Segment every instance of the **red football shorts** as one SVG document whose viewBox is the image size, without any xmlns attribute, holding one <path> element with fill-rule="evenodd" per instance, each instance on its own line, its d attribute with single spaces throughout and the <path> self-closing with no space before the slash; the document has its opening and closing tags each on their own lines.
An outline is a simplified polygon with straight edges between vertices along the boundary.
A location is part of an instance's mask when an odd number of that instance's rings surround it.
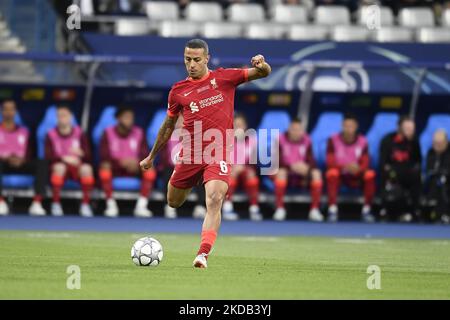
<svg viewBox="0 0 450 320">
<path fill-rule="evenodd" d="M 176 164 L 170 180 L 171 185 L 177 188 L 182 189 L 188 189 L 198 185 L 201 183 L 205 184 L 207 182 L 213 180 L 219 180 L 223 181 L 229 185 L 230 176 L 231 170 L 231 164 L 221 161 L 220 163 L 206 164 L 186 164 L 180 163 Z"/>
</svg>

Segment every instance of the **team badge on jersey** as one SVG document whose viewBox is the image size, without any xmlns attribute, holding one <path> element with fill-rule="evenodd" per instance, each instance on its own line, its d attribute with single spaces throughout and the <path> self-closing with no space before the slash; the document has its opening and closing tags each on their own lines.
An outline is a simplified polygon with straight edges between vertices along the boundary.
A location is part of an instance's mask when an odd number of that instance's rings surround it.
<svg viewBox="0 0 450 320">
<path fill-rule="evenodd" d="M 217 83 L 216 82 L 216 78 L 212 78 L 214 79 L 210 80 L 211 85 L 213 89 L 217 89 L 218 87 Z"/>
</svg>

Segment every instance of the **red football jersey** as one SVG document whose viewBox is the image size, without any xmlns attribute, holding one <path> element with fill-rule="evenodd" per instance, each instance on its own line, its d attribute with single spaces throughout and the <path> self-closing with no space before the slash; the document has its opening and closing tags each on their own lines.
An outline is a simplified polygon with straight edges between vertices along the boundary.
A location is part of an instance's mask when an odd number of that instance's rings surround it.
<svg viewBox="0 0 450 320">
<path fill-rule="evenodd" d="M 184 118 L 183 127 L 183 149 L 180 157 L 184 163 L 202 163 L 209 162 L 210 154 L 215 163 L 217 159 L 229 161 L 234 141 L 233 122 L 235 88 L 248 80 L 248 69 L 228 69 L 220 68 L 213 71 L 209 71 L 203 78 L 196 80 L 188 78 L 173 85 L 170 91 L 168 101 L 168 116 L 176 116 L 181 112 Z M 190 141 L 191 150 L 188 150 L 188 141 Z"/>
</svg>

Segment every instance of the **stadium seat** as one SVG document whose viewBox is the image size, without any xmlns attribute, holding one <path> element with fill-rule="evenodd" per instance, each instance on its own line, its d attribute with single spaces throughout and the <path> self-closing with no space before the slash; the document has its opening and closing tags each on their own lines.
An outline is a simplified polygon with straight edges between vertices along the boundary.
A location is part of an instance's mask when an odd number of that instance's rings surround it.
<svg viewBox="0 0 450 320">
<path fill-rule="evenodd" d="M 407 28 L 395 27 L 384 27 L 379 30 L 376 31 L 375 35 L 374 40 L 378 42 L 409 42 L 413 40 L 414 35 L 412 30 Z"/>
<path fill-rule="evenodd" d="M 368 131 L 366 136 L 368 143 L 369 150 L 369 154 L 371 159 L 371 164 L 372 168 L 377 169 L 379 161 L 379 150 L 381 141 L 386 134 L 396 131 L 397 127 L 397 123 L 399 118 L 399 115 L 395 113 L 378 113 L 375 117 L 372 125 Z"/>
<path fill-rule="evenodd" d="M 443 28 L 427 27 L 425 28 L 420 28 L 417 33 L 417 38 L 419 42 L 426 43 L 446 43 L 450 42 L 450 29 L 448 28 Z"/>
<path fill-rule="evenodd" d="M 443 12 L 442 17 L 442 25 L 446 27 L 450 27 L 450 8 L 448 8 Z"/>
<path fill-rule="evenodd" d="M 80 2 L 80 6 L 81 14 L 84 16 L 91 16 L 95 15 L 93 0 L 81 0 Z"/>
<path fill-rule="evenodd" d="M 187 20 L 196 21 L 200 22 L 203 21 L 219 21 L 223 20 L 223 13 L 222 8 L 219 3 L 213 2 L 192 2 L 187 5 L 185 11 L 185 16 Z"/>
<path fill-rule="evenodd" d="M 216 22 L 208 22 L 203 25 L 203 27 L 201 31 L 201 35 L 207 38 L 238 38 L 242 36 L 242 25 L 238 23 Z"/>
<path fill-rule="evenodd" d="M 150 30 L 150 26 L 148 20 L 144 18 L 123 18 L 117 20 L 115 24 L 115 34 L 121 36 L 143 35 L 148 34 Z"/>
<path fill-rule="evenodd" d="M 324 26 L 312 25 L 292 25 L 288 31 L 287 34 L 288 39 L 292 40 L 301 41 L 319 41 L 324 40 L 327 38 L 329 31 L 328 27 Z"/>
<path fill-rule="evenodd" d="M 422 132 L 420 136 L 420 143 L 423 162 L 422 162 L 425 166 L 425 159 L 428 152 L 432 145 L 432 139 L 434 134 L 436 130 L 441 129 L 446 130 L 447 134 L 450 135 L 450 114 L 432 114 L 428 119 L 427 124 L 425 128 Z"/>
<path fill-rule="evenodd" d="M 365 6 L 358 10 L 357 15 L 358 24 L 368 26 L 373 25 L 371 24 L 376 22 L 371 20 L 374 19 L 374 13 L 372 7 L 374 6 Z M 387 7 L 381 7 L 379 12 L 380 16 L 380 24 L 382 27 L 391 26 L 394 24 L 394 16 L 391 8 Z"/>
<path fill-rule="evenodd" d="M 145 10 L 147 15 L 150 20 L 158 21 L 165 20 L 177 20 L 179 17 L 179 8 L 176 2 L 170 1 L 146 1 L 145 4 Z"/>
<path fill-rule="evenodd" d="M 263 22 L 265 19 L 265 12 L 263 6 L 259 4 L 255 3 L 234 3 L 229 6 L 227 10 L 228 17 L 228 21 L 245 23 L 256 22 Z"/>
<path fill-rule="evenodd" d="M 164 21 L 160 24 L 158 32 L 160 36 L 165 37 L 191 37 L 199 34 L 200 30 L 200 26 L 198 23 L 190 21 Z"/>
<path fill-rule="evenodd" d="M 146 135 L 148 144 L 149 144 L 150 149 L 153 145 L 153 142 L 156 141 L 159 129 L 165 118 L 167 114 L 167 110 L 165 109 L 160 109 L 158 110 L 157 110 L 152 119 L 147 129 Z"/>
<path fill-rule="evenodd" d="M 2 177 L 2 182 L 4 187 L 9 188 L 27 188 L 32 187 L 32 186 L 34 182 L 34 176 L 30 175 L 22 174 L 4 174 Z M 15 118 L 15 122 L 17 125 L 24 126 L 24 124 L 20 115 L 17 111 Z M 0 123 L 2 120 L 2 115 L 0 112 Z"/>
<path fill-rule="evenodd" d="M 291 119 L 287 111 L 267 111 L 263 116 L 260 123 L 258 127 L 258 138 L 263 138 L 264 136 L 260 134 L 260 130 L 264 129 L 267 130 L 267 143 L 267 149 L 266 154 L 271 154 L 270 150 L 273 137 L 271 135 L 271 129 L 278 129 L 280 134 L 284 133 L 288 129 Z M 273 181 L 269 177 L 265 176 L 262 179 L 262 183 L 267 190 L 273 191 L 274 189 Z M 269 165 L 261 165 L 263 168 Z M 258 139 L 259 142 L 263 140 Z"/>
<path fill-rule="evenodd" d="M 358 26 L 337 26 L 332 30 L 331 35 L 331 39 L 335 41 L 341 42 L 358 41 L 365 41 L 368 39 L 369 35 L 369 31 L 367 28 Z"/>
<path fill-rule="evenodd" d="M 314 15 L 315 15 L 315 24 L 322 25 L 327 25 L 331 26 L 340 25 L 350 25 L 350 13 L 347 7 L 343 6 L 333 5 L 327 6 L 320 6 L 316 7 Z"/>
<path fill-rule="evenodd" d="M 247 27 L 245 31 L 245 37 L 252 39 L 280 39 L 284 36 L 286 29 L 284 25 L 273 23 L 250 23 Z"/>
<path fill-rule="evenodd" d="M 271 21 L 278 23 L 287 23 L 294 24 L 292 23 L 304 24 L 308 24 L 308 19 L 307 10 L 304 6 L 298 5 L 288 5 L 278 4 L 273 7 L 271 11 Z"/>
<path fill-rule="evenodd" d="M 417 27 L 431 27 L 435 25 L 434 16 L 433 11 L 429 8 L 416 7 L 418 8 L 405 8 L 401 9 L 398 15 L 399 24 L 400 26 L 416 28 Z"/>
<path fill-rule="evenodd" d="M 323 168 L 325 167 L 326 153 L 327 141 L 330 136 L 340 131 L 342 126 L 343 117 L 342 113 L 336 112 L 325 112 L 320 115 L 318 120 L 314 128 L 311 132 L 311 137 L 313 148 L 314 155 L 316 160 L 319 167 Z"/>
</svg>

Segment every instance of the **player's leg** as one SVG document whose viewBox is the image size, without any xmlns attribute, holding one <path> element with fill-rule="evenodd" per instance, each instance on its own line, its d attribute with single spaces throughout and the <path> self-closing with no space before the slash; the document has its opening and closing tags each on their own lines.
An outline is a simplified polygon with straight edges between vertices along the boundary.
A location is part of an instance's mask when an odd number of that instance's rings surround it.
<svg viewBox="0 0 450 320">
<path fill-rule="evenodd" d="M 223 216 L 224 220 L 235 220 L 240 219 L 238 215 L 234 210 L 232 198 L 239 184 L 239 179 L 241 175 L 245 169 L 244 165 L 238 164 L 240 165 L 234 165 L 231 170 L 229 186 L 223 206 Z"/>
<path fill-rule="evenodd" d="M 3 197 L 3 184 L 2 179 L 5 169 L 5 168 L 7 165 L 6 161 L 3 161 L 1 158 L 0 161 L 0 216 L 4 216 L 9 214 L 9 208 L 4 198 Z"/>
<path fill-rule="evenodd" d="M 42 201 L 45 194 L 45 188 L 47 184 L 48 180 L 48 161 L 44 159 L 37 159 L 30 162 L 25 163 L 25 169 L 29 174 L 33 174 L 35 178 L 34 185 L 34 197 L 32 202 L 29 208 L 29 215 L 41 216 L 46 214 L 46 212 L 42 205 Z"/>
<path fill-rule="evenodd" d="M 91 193 L 95 183 L 94 175 L 93 173 L 93 169 L 91 165 L 87 163 L 84 163 L 79 167 L 78 172 L 80 179 L 81 186 L 82 192 L 82 202 L 80 208 L 80 214 L 84 217 L 92 217 L 93 215 L 92 209 L 90 205 L 90 201 Z"/>
<path fill-rule="evenodd" d="M 309 215 L 309 219 L 312 221 L 323 221 L 324 217 L 320 211 L 320 202 L 322 193 L 323 183 L 322 178 L 322 174 L 320 170 L 315 168 L 310 171 L 310 185 L 311 205 Z"/>
<path fill-rule="evenodd" d="M 66 174 L 67 170 L 67 164 L 60 162 L 53 164 L 51 168 L 51 174 L 50 181 L 52 189 L 52 195 L 51 214 L 54 216 L 61 216 L 64 214 L 60 199 L 61 190 L 64 184 Z"/>
<path fill-rule="evenodd" d="M 364 204 L 362 210 L 362 219 L 366 222 L 370 222 L 370 223 L 375 221 L 375 219 L 371 212 L 371 208 L 373 200 L 376 190 L 376 174 L 374 170 L 369 169 L 362 174 L 363 184 Z"/>
<path fill-rule="evenodd" d="M 112 183 L 113 176 L 113 172 L 111 163 L 107 161 L 100 162 L 99 171 L 99 175 L 101 187 L 105 195 L 106 205 L 105 212 L 104 210 L 104 215 L 108 217 L 117 217 L 119 213 L 119 209 L 117 203 L 113 197 L 113 181 Z"/>
<path fill-rule="evenodd" d="M 167 188 L 168 189 L 167 194 L 167 202 L 169 206 L 176 209 L 182 206 L 183 205 L 192 189 L 192 187 L 184 189 L 185 188 L 180 188 L 173 186 L 170 180 L 169 180 Z"/>
<path fill-rule="evenodd" d="M 327 169 L 326 176 L 327 185 L 328 203 L 328 221 L 332 222 L 336 222 L 338 220 L 338 216 L 337 197 L 340 186 L 340 175 L 341 175 L 339 170 L 335 168 Z"/>
<path fill-rule="evenodd" d="M 197 254 L 197 257 L 194 261 L 194 267 L 205 268 L 206 266 L 206 260 L 216 240 L 221 221 L 221 211 L 223 200 L 224 200 L 228 189 L 228 185 L 225 181 L 219 180 L 210 180 L 205 183 L 206 201 L 207 212 L 202 227 L 201 244 Z"/>
<path fill-rule="evenodd" d="M 148 199 L 151 193 L 155 183 L 156 179 L 156 171 L 153 167 L 152 169 L 142 172 L 141 182 L 141 186 L 140 195 L 136 203 L 134 210 L 134 215 L 137 217 L 150 217 L 154 215 L 148 208 Z M 138 170 L 138 165 L 135 169 Z"/>
<path fill-rule="evenodd" d="M 244 174 L 245 180 L 244 184 L 249 200 L 250 205 L 249 209 L 250 219 L 254 221 L 259 221 L 263 219 L 262 214 L 261 216 L 260 209 L 258 204 L 259 196 L 259 185 L 260 181 L 253 166 L 247 165 L 246 164 Z"/>
<path fill-rule="evenodd" d="M 197 194 L 197 203 L 194 208 L 192 214 L 194 219 L 204 219 L 206 215 L 206 201 L 205 188 L 203 184 L 198 186 L 197 186 L 196 190 Z"/>
<path fill-rule="evenodd" d="M 275 194 L 276 210 L 272 219 L 280 221 L 285 220 L 286 216 L 286 212 L 284 204 L 284 196 L 285 196 L 288 183 L 288 170 L 285 168 L 279 168 L 279 169 L 274 179 Z"/>
</svg>

